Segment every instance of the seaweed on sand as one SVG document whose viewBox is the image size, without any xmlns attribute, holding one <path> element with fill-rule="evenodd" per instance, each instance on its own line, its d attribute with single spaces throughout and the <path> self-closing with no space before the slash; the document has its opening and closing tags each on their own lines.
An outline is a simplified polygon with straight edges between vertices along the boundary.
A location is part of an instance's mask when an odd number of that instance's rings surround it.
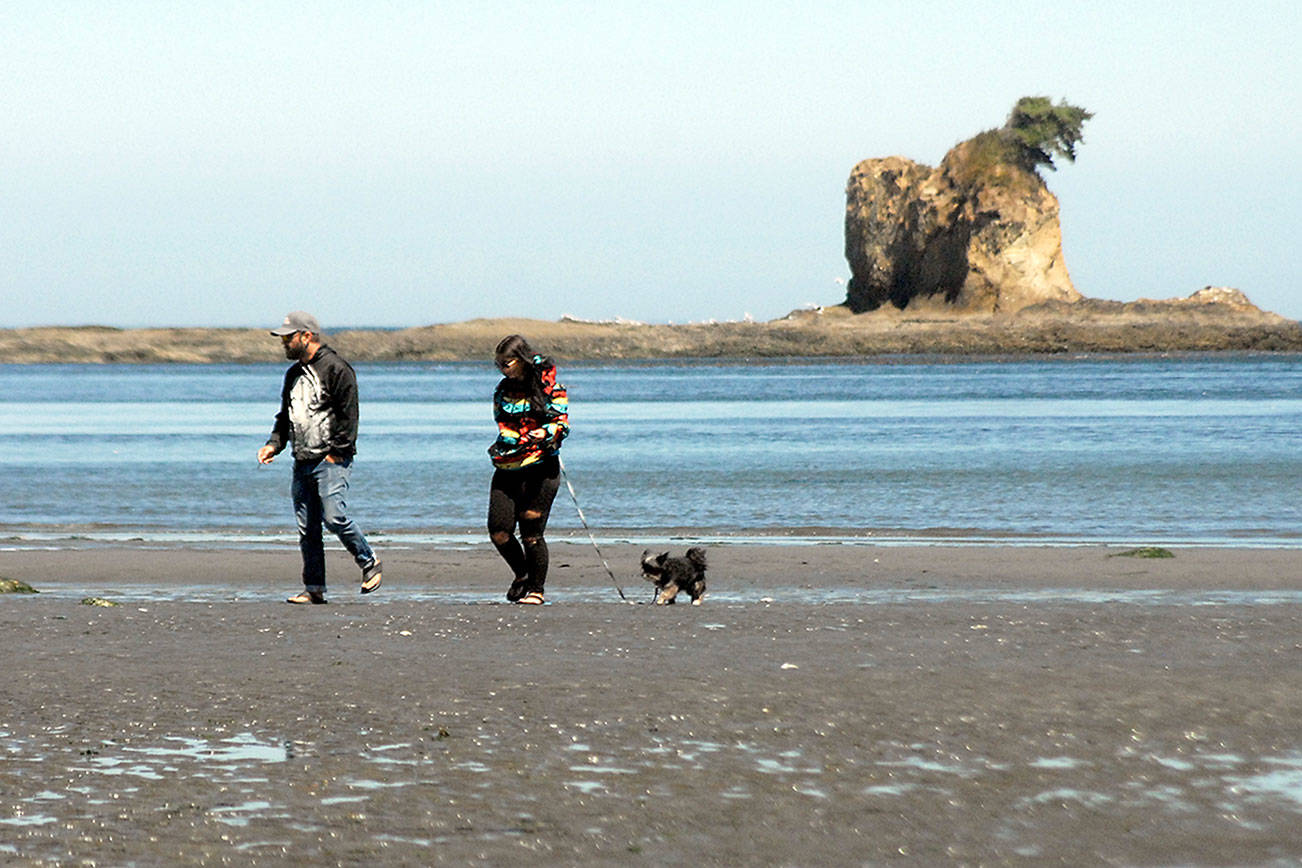
<svg viewBox="0 0 1302 868">
<path fill-rule="evenodd" d="M 1152 559 L 1173 558 L 1176 557 L 1172 552 L 1164 548 L 1151 546 L 1137 548 L 1109 555 L 1109 557 L 1127 557 Z"/>
</svg>

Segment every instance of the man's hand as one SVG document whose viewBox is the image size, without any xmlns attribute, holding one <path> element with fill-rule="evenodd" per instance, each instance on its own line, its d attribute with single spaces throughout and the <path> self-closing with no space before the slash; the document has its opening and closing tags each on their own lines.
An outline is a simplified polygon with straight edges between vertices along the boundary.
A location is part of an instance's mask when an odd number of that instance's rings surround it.
<svg viewBox="0 0 1302 868">
<path fill-rule="evenodd" d="M 260 464 L 268 464 L 272 462 L 276 456 L 277 452 L 272 445 L 268 444 L 260 448 L 257 454 L 257 459 Z"/>
</svg>

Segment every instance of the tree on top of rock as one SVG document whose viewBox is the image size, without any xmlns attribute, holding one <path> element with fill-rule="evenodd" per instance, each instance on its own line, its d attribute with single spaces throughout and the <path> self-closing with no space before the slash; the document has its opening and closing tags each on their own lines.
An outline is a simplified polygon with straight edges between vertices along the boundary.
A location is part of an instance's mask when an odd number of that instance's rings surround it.
<svg viewBox="0 0 1302 868">
<path fill-rule="evenodd" d="M 1071 105 L 1062 100 L 1055 106 L 1048 97 L 1023 97 L 1016 103 L 1000 133 L 1001 138 L 1015 150 L 1017 162 L 1029 171 L 1035 171 L 1040 164 L 1056 171 L 1053 161 L 1055 153 L 1074 163 L 1076 144 L 1082 141 L 1082 125 L 1094 115 L 1080 107 Z"/>
</svg>

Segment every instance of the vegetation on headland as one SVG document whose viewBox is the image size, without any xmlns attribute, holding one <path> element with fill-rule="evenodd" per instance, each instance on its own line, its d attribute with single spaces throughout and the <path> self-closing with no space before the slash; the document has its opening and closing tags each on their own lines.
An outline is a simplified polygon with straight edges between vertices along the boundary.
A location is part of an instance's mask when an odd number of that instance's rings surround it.
<svg viewBox="0 0 1302 868">
<path fill-rule="evenodd" d="M 1075 147 L 1082 139 L 1082 126 L 1093 114 L 1080 107 L 1068 104 L 1064 99 L 1055 106 L 1048 97 L 1023 97 L 1016 103 L 1000 133 L 1014 151 L 1014 160 L 1028 170 L 1033 172 L 1041 165 L 1056 171 L 1053 159 L 1055 154 L 1071 162 L 1075 161 Z"/>
<path fill-rule="evenodd" d="M 1249 351 L 1302 351 L 1302 324 L 1252 308 L 1246 311 L 1227 304 L 1192 304 L 1185 301 L 1143 301 L 1126 303 L 1089 299 L 1076 303 L 1043 303 L 1011 315 L 959 315 L 939 310 L 884 310 L 858 315 L 841 306 L 802 310 L 769 322 L 715 322 L 672 325 L 564 320 L 486 319 L 397 330 L 327 330 L 327 342 L 354 361 L 437 361 L 490 359 L 496 342 L 506 334 L 521 333 L 562 360 L 690 358 L 837 357 L 907 354 L 992 355 Z M 162 329 L 50 328 L 0 330 L 0 362 L 165 363 L 284 362 L 279 342 L 264 329 Z"/>
<path fill-rule="evenodd" d="M 1061 101 L 1055 106 L 1048 97 L 1028 97 L 1018 99 L 1003 127 L 984 131 L 956 148 L 947 163 L 953 178 L 967 188 L 979 186 L 1021 188 L 1038 183 L 1038 168 L 1042 166 L 1055 171 L 1054 156 L 1075 162 L 1077 144 L 1083 141 L 1082 126 L 1094 115 L 1084 109 Z"/>
</svg>

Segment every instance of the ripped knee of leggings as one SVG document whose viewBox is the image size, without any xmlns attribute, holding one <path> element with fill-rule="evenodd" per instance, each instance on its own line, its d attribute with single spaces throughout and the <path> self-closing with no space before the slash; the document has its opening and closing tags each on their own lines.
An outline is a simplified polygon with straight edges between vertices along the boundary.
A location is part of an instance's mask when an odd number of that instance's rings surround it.
<svg viewBox="0 0 1302 868">
<path fill-rule="evenodd" d="M 518 523 L 521 540 L 527 545 L 536 545 L 542 541 L 546 521 L 538 510 L 527 510 L 520 513 Z"/>
<path fill-rule="evenodd" d="M 490 539 L 494 545 L 499 546 L 507 544 L 510 542 L 512 535 L 510 531 L 492 531 L 490 534 Z"/>
</svg>

